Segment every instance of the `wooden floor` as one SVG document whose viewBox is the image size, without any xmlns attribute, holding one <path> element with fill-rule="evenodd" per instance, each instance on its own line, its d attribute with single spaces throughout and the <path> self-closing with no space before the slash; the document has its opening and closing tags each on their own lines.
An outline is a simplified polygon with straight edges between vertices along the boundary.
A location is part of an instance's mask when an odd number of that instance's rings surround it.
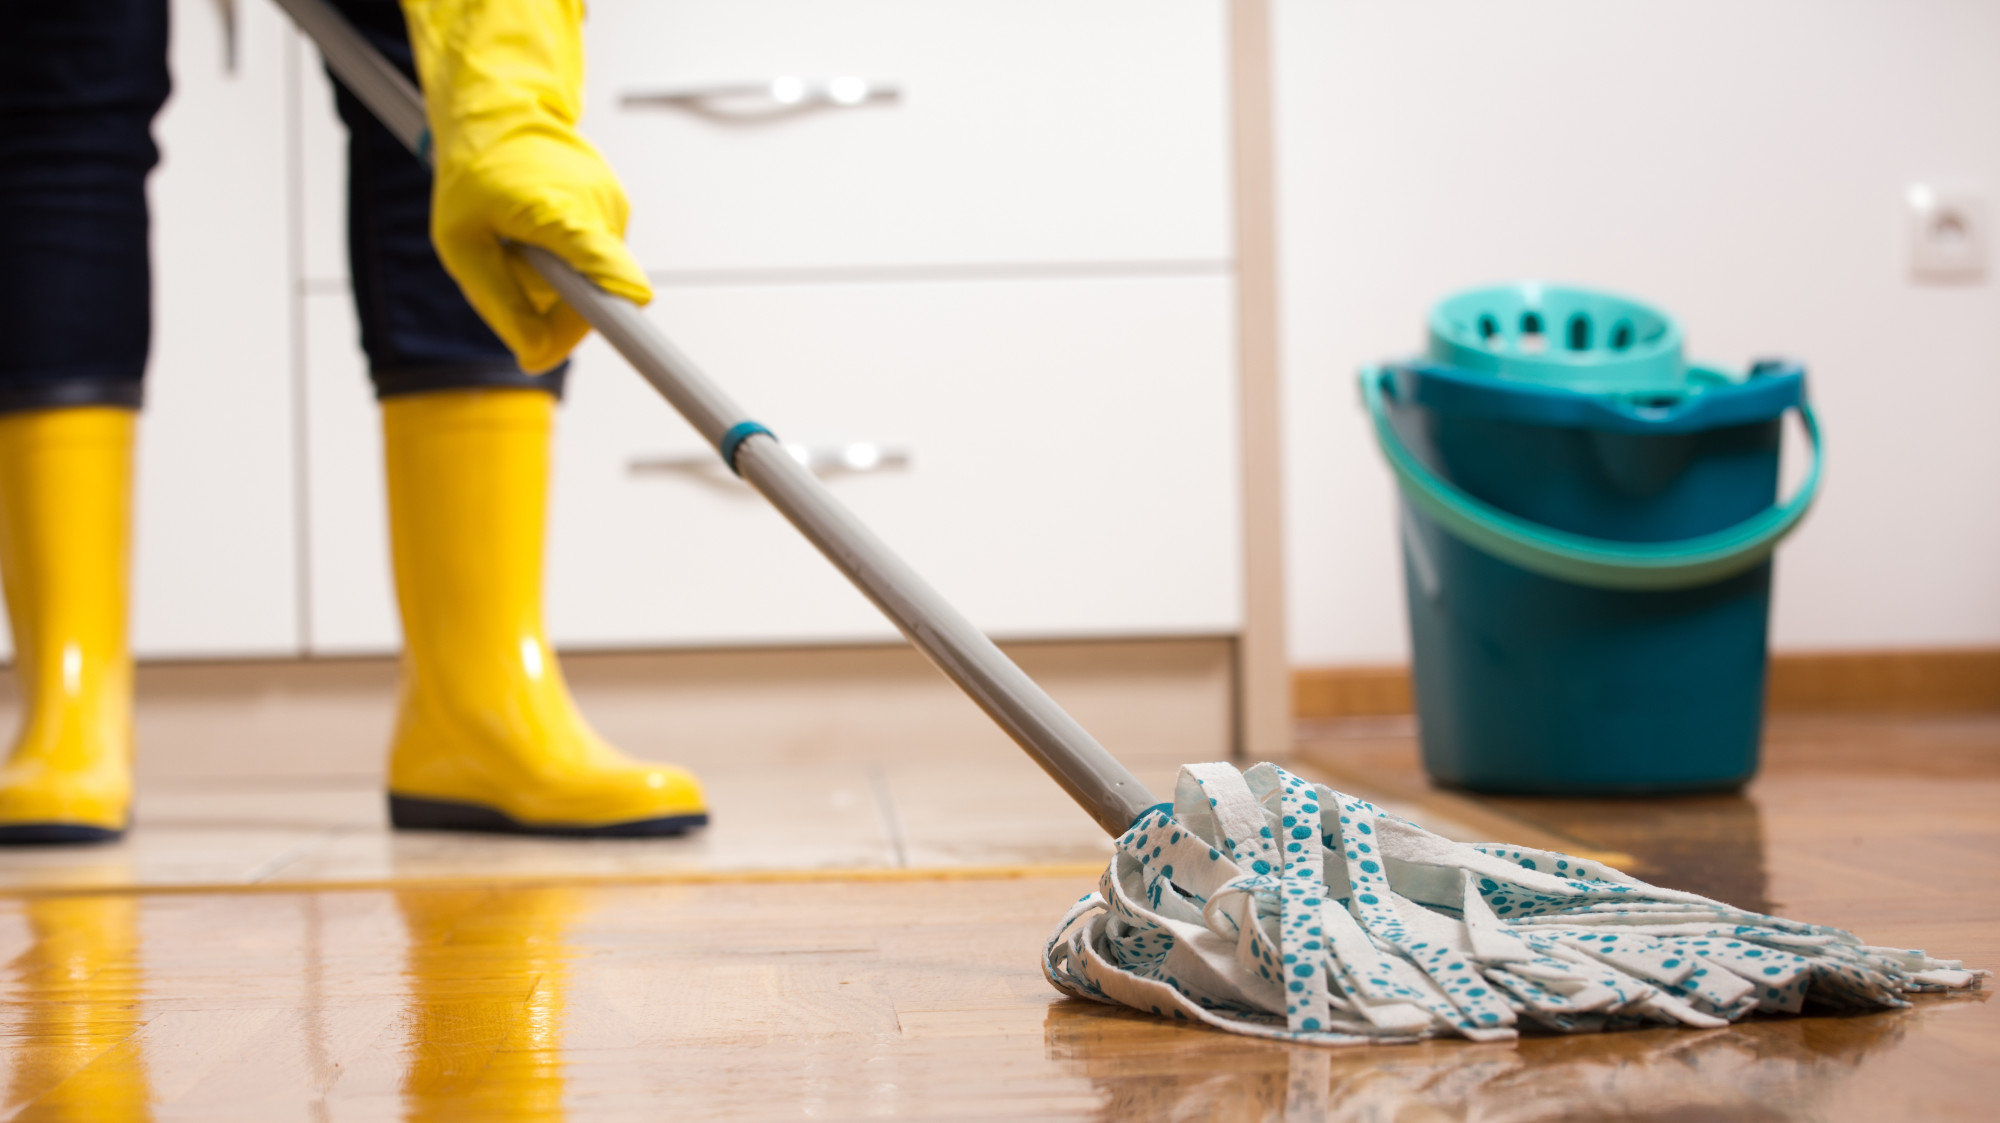
<svg viewBox="0 0 2000 1123">
<path fill-rule="evenodd" d="M 1256 1042 L 1058 997 L 1038 975 L 1038 954 L 1053 920 L 1092 883 L 1103 852 L 1086 821 L 1032 774 L 990 761 L 967 765 L 854 763 L 849 817 L 812 771 L 717 784 L 718 837 L 704 843 L 611 845 L 388 836 L 369 793 L 304 787 L 147 793 L 151 825 L 122 848 L 0 853 L 0 1117 L 21 1119 L 410 1120 L 993 1118 L 1440 1120 L 1867 1120 L 1991 1118 L 2000 1095 L 2000 1013 L 1989 993 L 1924 998 L 1905 1012 L 1760 1019 L 1720 1031 L 1659 1030 L 1518 1042 L 1323 1049 Z M 1406 722 L 1350 722 L 1303 729 L 1298 767 L 1460 837 L 1480 835 L 1621 856 L 1639 875 L 1991 967 L 2000 959 L 2000 717 L 1877 720 L 1847 717 L 1776 722 L 1764 774 L 1743 796 L 1636 802 L 1479 800 L 1423 784 Z M 316 817 L 332 841 L 287 863 L 246 859 L 244 840 L 284 820 Z M 759 838 L 749 823 L 775 810 L 784 822 Z M 969 828 L 991 846 L 944 845 Z"/>
</svg>

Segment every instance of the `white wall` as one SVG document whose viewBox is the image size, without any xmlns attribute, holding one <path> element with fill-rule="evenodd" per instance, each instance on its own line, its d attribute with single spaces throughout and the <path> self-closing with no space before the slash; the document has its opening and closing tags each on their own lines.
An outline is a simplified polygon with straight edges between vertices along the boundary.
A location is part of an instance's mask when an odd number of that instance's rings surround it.
<svg viewBox="0 0 2000 1123">
<path fill-rule="evenodd" d="M 1608 287 L 1656 302 L 1680 316 L 1694 355 L 1732 362 L 1775 352 L 1804 358 L 1829 441 L 1829 477 L 1820 506 L 1780 555 L 1773 644 L 1787 649 L 1972 645 L 2000 643 L 2000 282 L 1941 287 L 1910 282 L 1903 254 L 1901 197 L 1913 180 L 1953 180 L 2000 192 L 2000 5 L 1982 0 L 1565 0 L 1545 2 L 1277 0 L 1275 45 L 1292 659 L 1304 665 L 1400 660 L 1406 651 L 1391 485 L 1363 424 L 1352 382 L 1357 363 L 1420 348 L 1425 309 L 1448 290 L 1528 276 Z"/>
</svg>

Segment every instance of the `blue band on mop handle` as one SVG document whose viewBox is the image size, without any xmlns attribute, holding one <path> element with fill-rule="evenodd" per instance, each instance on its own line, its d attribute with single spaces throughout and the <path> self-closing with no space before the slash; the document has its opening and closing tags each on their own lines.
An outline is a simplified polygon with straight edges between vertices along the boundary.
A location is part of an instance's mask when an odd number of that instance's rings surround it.
<svg viewBox="0 0 2000 1123">
<path fill-rule="evenodd" d="M 420 161 L 427 166 L 432 165 L 432 134 L 430 128 L 425 128 L 418 137 L 415 144 L 415 154 Z"/>
<path fill-rule="evenodd" d="M 752 435 L 759 434 L 770 436 L 775 440 L 775 434 L 762 424 L 752 421 L 744 421 L 731 426 L 723 435 L 718 443 L 718 450 L 722 458 L 733 473 L 740 475 L 736 463 L 736 455 L 741 444 Z"/>
<path fill-rule="evenodd" d="M 1140 822 L 1146 819 L 1156 812 L 1161 812 L 1171 817 L 1174 812 L 1174 804 L 1170 802 L 1161 802 L 1147 808 L 1134 818 L 1133 822 L 1126 828 L 1129 830 L 1138 826 Z"/>
</svg>

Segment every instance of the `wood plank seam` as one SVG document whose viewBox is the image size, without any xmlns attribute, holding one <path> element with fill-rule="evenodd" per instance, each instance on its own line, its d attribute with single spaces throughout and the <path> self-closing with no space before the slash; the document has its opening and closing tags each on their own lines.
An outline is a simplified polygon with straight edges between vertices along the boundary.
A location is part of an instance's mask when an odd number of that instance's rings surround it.
<svg viewBox="0 0 2000 1123">
<path fill-rule="evenodd" d="M 1045 878 L 1098 878 L 1105 868 L 1103 863 L 1030 863 L 993 865 L 793 869 L 705 870 L 652 871 L 639 873 L 564 873 L 337 880 L 307 880 L 248 882 L 194 882 L 175 884 L 131 884 L 96 886 L 0 886 L 0 900 L 119 896 L 267 895 L 418 890 L 517 889 L 551 886 L 592 887 L 746 885 L 830 883 L 883 883 L 1014 880 Z"/>
</svg>

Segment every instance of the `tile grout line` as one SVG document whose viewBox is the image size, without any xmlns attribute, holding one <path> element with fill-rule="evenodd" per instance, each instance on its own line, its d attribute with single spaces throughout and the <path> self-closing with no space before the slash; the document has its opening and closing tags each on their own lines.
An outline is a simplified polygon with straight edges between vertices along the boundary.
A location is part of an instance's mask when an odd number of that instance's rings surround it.
<svg viewBox="0 0 2000 1123">
<path fill-rule="evenodd" d="M 870 764 L 866 771 L 880 822 L 889 840 L 895 869 L 909 867 L 904 829 L 888 786 L 885 770 L 879 765 Z"/>
</svg>

